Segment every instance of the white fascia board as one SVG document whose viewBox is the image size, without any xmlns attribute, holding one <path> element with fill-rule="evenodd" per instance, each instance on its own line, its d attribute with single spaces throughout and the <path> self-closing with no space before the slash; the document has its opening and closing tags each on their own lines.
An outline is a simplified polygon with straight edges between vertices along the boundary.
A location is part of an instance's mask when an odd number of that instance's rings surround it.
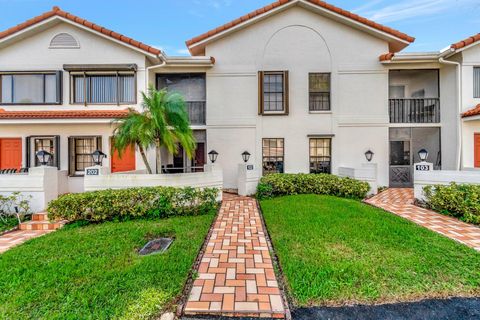
<svg viewBox="0 0 480 320">
<path fill-rule="evenodd" d="M 212 61 L 212 57 L 206 56 L 166 56 L 165 58 L 166 66 L 173 67 L 213 67 L 214 63 Z"/>
<path fill-rule="evenodd" d="M 480 120 L 480 115 L 477 115 L 473 116 L 464 117 L 461 119 L 465 122 L 476 121 Z"/>
</svg>

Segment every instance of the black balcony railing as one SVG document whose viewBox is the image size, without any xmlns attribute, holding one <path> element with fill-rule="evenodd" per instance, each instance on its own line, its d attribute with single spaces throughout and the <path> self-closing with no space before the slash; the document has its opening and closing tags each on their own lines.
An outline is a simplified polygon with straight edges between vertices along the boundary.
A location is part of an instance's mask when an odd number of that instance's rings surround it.
<svg viewBox="0 0 480 320">
<path fill-rule="evenodd" d="M 410 99 L 389 99 L 389 105 L 390 123 L 440 123 L 440 102 L 439 98 L 427 98 L 417 99 L 414 98 Z"/>
<path fill-rule="evenodd" d="M 191 125 L 205 125 L 206 123 L 206 102 L 204 101 L 187 101 L 186 104 L 190 122 Z"/>
</svg>

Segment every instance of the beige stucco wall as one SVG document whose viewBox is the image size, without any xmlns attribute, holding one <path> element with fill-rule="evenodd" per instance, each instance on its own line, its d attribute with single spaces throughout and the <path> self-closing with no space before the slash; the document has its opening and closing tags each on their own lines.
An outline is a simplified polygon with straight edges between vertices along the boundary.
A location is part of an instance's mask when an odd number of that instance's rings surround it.
<svg viewBox="0 0 480 320">
<path fill-rule="evenodd" d="M 285 138 L 285 172 L 309 172 L 309 157 L 308 134 L 332 134 L 332 157 L 334 174 L 339 166 L 358 166 L 366 161 L 363 153 L 369 149 L 375 152 L 374 161 L 379 163 L 379 179 L 381 185 L 388 185 L 388 72 L 378 61 L 378 55 L 388 51 L 388 43 L 372 36 L 299 7 L 294 7 L 248 27 L 206 46 L 206 54 L 215 57 L 217 63 L 207 74 L 207 105 L 208 149 L 215 149 L 220 153 L 218 162 L 224 167 L 225 187 L 235 187 L 237 166 L 241 161 L 241 153 L 246 150 L 252 153 L 251 162 L 261 169 L 261 138 Z M 258 84 L 257 73 L 261 70 L 289 70 L 290 115 L 286 116 L 258 116 Z M 308 72 L 331 72 L 331 112 L 310 113 L 308 105 Z"/>
</svg>

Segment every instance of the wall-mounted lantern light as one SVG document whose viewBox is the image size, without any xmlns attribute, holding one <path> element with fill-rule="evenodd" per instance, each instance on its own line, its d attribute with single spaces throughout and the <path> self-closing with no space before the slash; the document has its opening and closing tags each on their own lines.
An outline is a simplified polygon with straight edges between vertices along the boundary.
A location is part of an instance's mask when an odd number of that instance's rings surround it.
<svg viewBox="0 0 480 320">
<path fill-rule="evenodd" d="M 50 162 L 52 158 L 52 154 L 44 150 L 41 150 L 36 153 L 37 161 L 43 166 L 45 166 Z"/>
<path fill-rule="evenodd" d="M 244 151 L 242 154 L 242 158 L 245 163 L 247 163 L 248 162 L 251 155 L 248 151 Z"/>
<path fill-rule="evenodd" d="M 365 152 L 365 156 L 367 161 L 370 162 L 372 161 L 374 153 L 370 150 L 369 150 Z"/>
<path fill-rule="evenodd" d="M 429 155 L 427 150 L 425 149 L 421 149 L 418 153 L 419 157 L 422 162 L 424 162 L 428 159 L 428 155 Z"/>
<path fill-rule="evenodd" d="M 96 150 L 91 154 L 93 161 L 95 165 L 101 166 L 104 158 L 106 158 L 106 154 L 105 154 L 101 151 L 100 150 Z"/>
<path fill-rule="evenodd" d="M 208 154 L 209 158 L 211 162 L 211 163 L 215 163 L 216 161 L 218 156 L 218 152 L 214 151 L 216 150 L 211 150 Z"/>
</svg>

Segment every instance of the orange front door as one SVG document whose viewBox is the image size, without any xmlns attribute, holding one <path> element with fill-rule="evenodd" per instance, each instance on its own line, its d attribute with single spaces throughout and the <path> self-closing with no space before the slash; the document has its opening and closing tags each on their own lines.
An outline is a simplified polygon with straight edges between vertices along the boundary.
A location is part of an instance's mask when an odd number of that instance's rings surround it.
<svg viewBox="0 0 480 320">
<path fill-rule="evenodd" d="M 21 138 L 0 138 L 0 169 L 20 169 L 22 165 L 22 142 Z"/>
<path fill-rule="evenodd" d="M 118 151 L 116 150 L 113 151 L 111 159 L 111 173 L 120 172 L 132 171 L 136 169 L 135 160 L 135 148 L 133 145 L 130 147 L 125 149 L 120 158 Z"/>
<path fill-rule="evenodd" d="M 479 168 L 480 168 L 480 133 L 476 133 L 474 136 L 474 167 Z"/>
</svg>

